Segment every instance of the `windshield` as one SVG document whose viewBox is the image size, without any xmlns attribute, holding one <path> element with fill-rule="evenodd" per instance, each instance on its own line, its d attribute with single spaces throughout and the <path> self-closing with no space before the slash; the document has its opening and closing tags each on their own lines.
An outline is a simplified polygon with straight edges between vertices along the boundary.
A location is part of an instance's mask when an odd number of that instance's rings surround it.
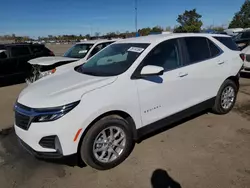
<svg viewBox="0 0 250 188">
<path fill-rule="evenodd" d="M 77 44 L 70 48 L 64 55 L 64 57 L 77 58 L 84 58 L 90 49 L 92 48 L 93 44 L 89 44 L 83 43 L 85 44 Z"/>
<path fill-rule="evenodd" d="M 84 74 L 87 74 L 97 76 L 113 76 L 118 75 L 126 71 L 134 62 L 140 55 L 149 45 L 150 44 L 140 43 L 120 43 L 116 44 L 113 44 L 107 47 L 94 56 L 88 61 L 79 68 L 78 71 Z"/>
</svg>

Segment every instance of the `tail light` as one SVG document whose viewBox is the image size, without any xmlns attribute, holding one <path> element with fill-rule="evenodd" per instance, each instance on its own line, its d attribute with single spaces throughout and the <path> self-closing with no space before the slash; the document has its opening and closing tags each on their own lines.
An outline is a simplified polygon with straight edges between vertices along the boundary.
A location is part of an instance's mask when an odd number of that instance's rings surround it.
<svg viewBox="0 0 250 188">
<path fill-rule="evenodd" d="M 52 56 L 55 56 L 53 52 L 51 51 L 48 53 Z"/>
<path fill-rule="evenodd" d="M 240 57 L 242 60 L 243 61 L 245 61 L 245 55 L 246 54 L 242 53 L 241 52 Z"/>
<path fill-rule="evenodd" d="M 56 72 L 56 68 L 55 68 L 51 70 L 51 73 L 55 73 Z"/>
</svg>

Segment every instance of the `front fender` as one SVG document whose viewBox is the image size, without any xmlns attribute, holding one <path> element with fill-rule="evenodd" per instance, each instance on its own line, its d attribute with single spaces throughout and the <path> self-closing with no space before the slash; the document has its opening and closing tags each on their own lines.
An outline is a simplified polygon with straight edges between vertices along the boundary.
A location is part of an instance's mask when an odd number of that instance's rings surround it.
<svg viewBox="0 0 250 188">
<path fill-rule="evenodd" d="M 128 82 L 129 86 L 126 86 L 126 83 L 120 84 L 119 77 L 116 81 L 111 84 L 95 90 L 89 92 L 82 96 L 79 106 L 81 113 L 82 125 L 81 129 L 86 130 L 91 123 L 104 114 L 111 112 L 123 112 L 129 115 L 132 119 L 135 125 L 136 129 L 142 127 L 141 115 L 138 97 L 137 88 L 132 80 Z"/>
</svg>

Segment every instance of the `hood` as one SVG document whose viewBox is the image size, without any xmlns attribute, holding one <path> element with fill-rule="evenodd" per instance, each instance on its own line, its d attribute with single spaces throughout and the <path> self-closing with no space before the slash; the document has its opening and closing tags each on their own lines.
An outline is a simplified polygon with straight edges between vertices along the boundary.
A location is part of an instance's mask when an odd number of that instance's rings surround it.
<svg viewBox="0 0 250 188">
<path fill-rule="evenodd" d="M 45 66 L 52 65 L 59 62 L 63 61 L 64 62 L 71 61 L 75 61 L 79 59 L 77 58 L 72 58 L 60 56 L 51 56 L 47 57 L 41 57 L 33 59 L 27 62 L 33 65 L 41 65 Z"/>
<path fill-rule="evenodd" d="M 22 91 L 19 96 L 18 101 L 21 104 L 34 108 L 44 108 L 61 106 L 67 104 L 74 102 L 81 99 L 82 95 L 86 94 L 86 93 L 102 87 L 108 85 L 112 83 L 116 80 L 117 76 L 111 77 L 100 77 L 87 75 L 79 73 L 74 70 L 69 70 L 69 71 L 39 80 L 31 84 Z"/>
</svg>

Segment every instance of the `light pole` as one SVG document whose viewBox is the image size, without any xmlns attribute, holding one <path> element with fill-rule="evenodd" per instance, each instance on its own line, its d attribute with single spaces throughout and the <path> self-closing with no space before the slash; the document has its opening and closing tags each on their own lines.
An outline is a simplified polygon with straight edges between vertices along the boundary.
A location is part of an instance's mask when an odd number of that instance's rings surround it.
<svg viewBox="0 0 250 188">
<path fill-rule="evenodd" d="M 136 36 L 138 31 L 137 28 L 137 0 L 135 0 L 135 24 L 136 34 Z"/>
</svg>

